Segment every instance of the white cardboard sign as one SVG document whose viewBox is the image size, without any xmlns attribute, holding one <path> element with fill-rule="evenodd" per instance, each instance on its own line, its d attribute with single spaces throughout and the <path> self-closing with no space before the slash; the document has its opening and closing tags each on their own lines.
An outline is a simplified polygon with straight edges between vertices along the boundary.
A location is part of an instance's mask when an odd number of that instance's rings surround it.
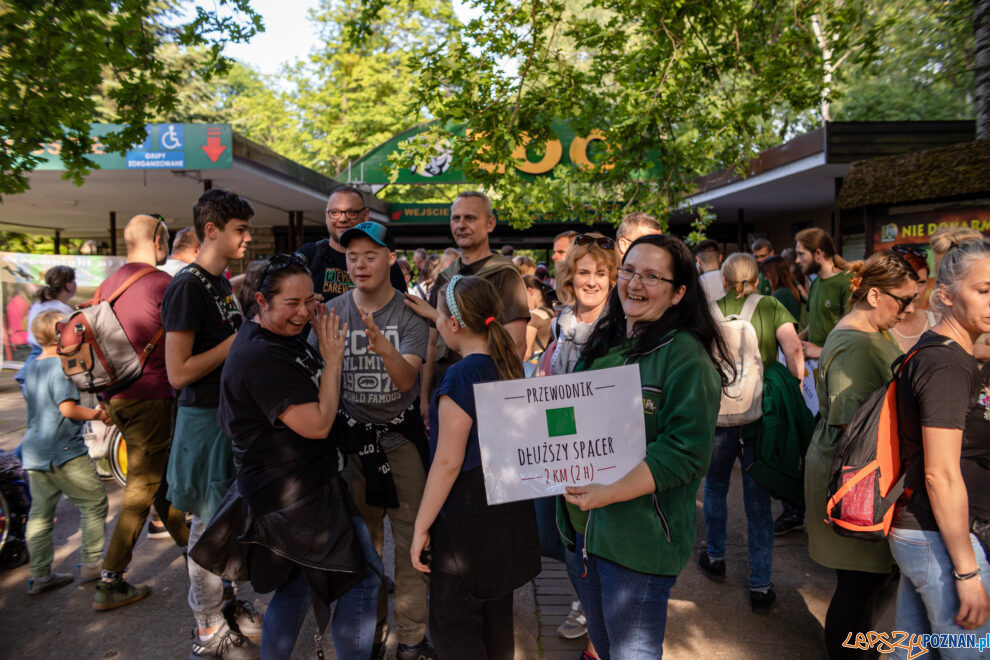
<svg viewBox="0 0 990 660">
<path fill-rule="evenodd" d="M 626 366 L 547 377 L 474 384 L 480 446 L 488 504 L 495 504 L 562 494 L 565 487 L 591 483 L 610 484 L 621 478 L 645 458 L 645 432 L 642 395 L 638 366 Z"/>
</svg>

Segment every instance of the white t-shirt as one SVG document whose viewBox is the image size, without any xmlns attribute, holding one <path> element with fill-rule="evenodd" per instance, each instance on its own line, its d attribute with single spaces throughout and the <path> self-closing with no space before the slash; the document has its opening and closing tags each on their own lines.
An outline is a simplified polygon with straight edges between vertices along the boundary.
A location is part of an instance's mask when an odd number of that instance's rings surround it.
<svg viewBox="0 0 990 660">
<path fill-rule="evenodd" d="M 57 299 L 44 302 L 37 302 L 33 303 L 29 310 L 27 323 L 28 341 L 31 346 L 40 347 L 33 334 L 31 326 L 36 316 L 44 311 L 55 310 L 67 315 L 72 313 L 72 308 L 63 302 Z"/>
<path fill-rule="evenodd" d="M 183 268 L 190 264 L 186 262 L 178 259 L 170 258 L 163 264 L 163 265 L 157 267 L 161 270 L 173 276 L 173 277 Z"/>
<path fill-rule="evenodd" d="M 725 296 L 725 292 L 722 280 L 721 270 L 713 270 L 701 274 L 699 278 L 700 282 L 709 303 L 717 301 Z"/>
</svg>

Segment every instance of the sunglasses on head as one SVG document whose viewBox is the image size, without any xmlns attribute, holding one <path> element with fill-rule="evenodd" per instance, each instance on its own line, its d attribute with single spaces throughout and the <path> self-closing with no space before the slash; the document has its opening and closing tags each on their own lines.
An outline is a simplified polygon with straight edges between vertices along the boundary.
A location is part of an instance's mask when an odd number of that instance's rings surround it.
<svg viewBox="0 0 990 660">
<path fill-rule="evenodd" d="M 891 251 L 899 256 L 904 256 L 909 254 L 927 260 L 928 253 L 926 249 L 922 247 L 911 245 L 897 245 L 891 248 Z"/>
<path fill-rule="evenodd" d="M 157 222 L 155 230 L 156 237 L 159 229 L 164 228 L 167 232 L 167 225 L 165 219 L 161 214 L 157 213 L 147 213 L 148 216 L 154 218 Z"/>
<path fill-rule="evenodd" d="M 587 246 L 592 244 L 596 244 L 600 247 L 607 250 L 613 249 L 615 244 L 614 240 L 610 238 L 602 236 L 597 237 L 587 234 L 580 234 L 574 239 L 574 243 L 579 246 Z"/>
<path fill-rule="evenodd" d="M 290 254 L 286 253 L 282 253 L 273 255 L 267 259 L 265 269 L 259 283 L 264 282 L 270 272 L 277 272 L 284 269 L 293 264 L 304 266 L 308 266 L 308 259 L 298 251 Z"/>
</svg>

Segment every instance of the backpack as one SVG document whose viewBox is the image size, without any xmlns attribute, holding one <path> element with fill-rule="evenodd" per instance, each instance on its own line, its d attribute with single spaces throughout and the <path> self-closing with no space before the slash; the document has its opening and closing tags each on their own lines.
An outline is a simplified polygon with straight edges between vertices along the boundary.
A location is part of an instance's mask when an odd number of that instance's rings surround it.
<svg viewBox="0 0 990 660">
<path fill-rule="evenodd" d="M 897 393 L 899 376 L 905 365 L 918 351 L 929 346 L 947 345 L 953 340 L 947 339 L 916 345 L 910 353 L 895 361 L 893 378 L 867 398 L 857 411 L 839 439 L 830 469 L 824 520 L 839 535 L 859 539 L 879 541 L 887 535 L 891 526 L 896 502 L 905 491 L 904 483 L 907 472 L 924 462 L 917 461 L 905 471 L 902 465 L 897 410 Z"/>
<path fill-rule="evenodd" d="M 102 284 L 92 299 L 80 305 L 67 319 L 56 324 L 56 351 L 61 360 L 64 374 L 81 391 L 94 393 L 119 391 L 134 382 L 140 377 L 145 363 L 164 333 L 164 329 L 160 327 L 140 354 L 134 349 L 113 309 L 113 303 L 130 286 L 145 276 L 158 271 L 154 266 L 148 265 L 132 275 L 108 299 L 101 298 Z"/>
<path fill-rule="evenodd" d="M 744 425 L 758 420 L 762 417 L 763 375 L 763 365 L 756 332 L 751 322 L 752 317 L 759 302 L 763 296 L 752 293 L 745 301 L 739 314 L 725 316 L 715 301 L 710 304 L 713 316 L 718 324 L 735 364 L 736 374 L 734 380 L 723 389 L 717 422 L 717 426 L 722 428 Z"/>
</svg>

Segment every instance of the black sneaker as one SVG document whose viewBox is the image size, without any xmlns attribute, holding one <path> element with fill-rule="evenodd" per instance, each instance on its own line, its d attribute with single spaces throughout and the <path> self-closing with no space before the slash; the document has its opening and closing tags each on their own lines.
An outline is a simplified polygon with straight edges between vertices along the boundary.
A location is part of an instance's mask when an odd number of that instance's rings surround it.
<svg viewBox="0 0 990 660">
<path fill-rule="evenodd" d="M 706 552 L 702 552 L 699 557 L 698 563 L 706 577 L 716 582 L 720 582 L 724 581 L 726 574 L 726 566 L 724 560 L 714 560 L 710 559 Z"/>
<path fill-rule="evenodd" d="M 204 658 L 227 658 L 231 660 L 260 660 L 260 648 L 244 636 L 231 630 L 225 619 L 220 625 L 217 631 L 205 642 L 200 640 L 195 629 L 193 631 L 194 642 L 192 652 L 188 655 L 188 660 L 198 660 Z"/>
<path fill-rule="evenodd" d="M 436 660 L 435 652 L 424 637 L 418 644 L 412 645 L 398 644 L 396 655 L 396 660 Z"/>
<path fill-rule="evenodd" d="M 251 603 L 243 600 L 231 600 L 224 605 L 222 609 L 223 614 L 231 629 L 241 634 L 253 637 L 261 635 L 263 619 L 262 615 L 256 611 Z"/>
<path fill-rule="evenodd" d="M 750 602 L 752 611 L 756 614 L 764 615 L 770 613 L 771 607 L 776 599 L 775 591 L 770 587 L 766 592 L 750 590 Z"/>
<path fill-rule="evenodd" d="M 805 528 L 804 516 L 799 516 L 793 515 L 786 512 L 780 515 L 776 520 L 774 526 L 774 534 L 779 536 L 787 534 L 793 531 L 798 531 Z"/>
<path fill-rule="evenodd" d="M 148 526 L 147 537 L 149 539 L 170 539 L 171 537 L 166 526 L 160 521 L 153 518 L 149 520 Z"/>
</svg>

